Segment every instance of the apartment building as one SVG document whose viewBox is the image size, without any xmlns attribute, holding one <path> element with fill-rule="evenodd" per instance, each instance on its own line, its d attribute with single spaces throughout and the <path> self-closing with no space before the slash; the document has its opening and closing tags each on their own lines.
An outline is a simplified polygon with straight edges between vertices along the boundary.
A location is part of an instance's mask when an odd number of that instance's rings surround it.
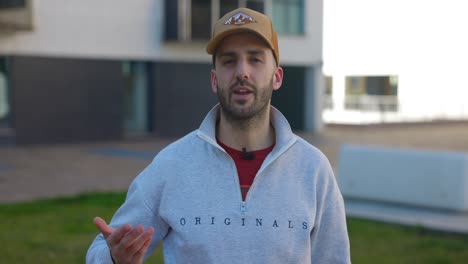
<svg viewBox="0 0 468 264">
<path fill-rule="evenodd" d="M 117 140 L 129 137 L 146 136 L 177 137 L 197 128 L 205 114 L 218 101 L 210 87 L 211 57 L 205 53 L 205 46 L 210 36 L 212 26 L 218 18 L 228 11 L 238 7 L 248 7 L 270 15 L 279 35 L 281 65 L 286 73 L 282 88 L 273 95 L 272 104 L 284 112 L 295 130 L 318 131 L 322 126 L 322 97 L 324 84 L 322 76 L 322 0 L 131 0 L 96 0 L 92 1 L 74 0 L 0 0 L 0 132 L 0 136 L 18 144 L 64 142 L 76 142 L 100 140 Z"/>
<path fill-rule="evenodd" d="M 461 0 L 433 0 L 429 1 L 419 0 L 408 1 L 402 0 L 326 0 L 324 6 L 324 72 L 326 79 L 325 107 L 323 117 L 325 123 L 354 124 L 421 122 L 430 122 L 436 120 L 468 120 L 468 81 L 466 77 L 466 63 L 468 59 L 468 33 L 466 35 L 468 2 Z"/>
</svg>

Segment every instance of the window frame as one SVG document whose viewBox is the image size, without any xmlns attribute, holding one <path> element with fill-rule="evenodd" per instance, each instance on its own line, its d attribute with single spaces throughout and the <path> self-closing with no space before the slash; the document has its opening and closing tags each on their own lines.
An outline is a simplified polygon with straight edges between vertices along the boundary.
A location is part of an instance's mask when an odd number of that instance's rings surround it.
<svg viewBox="0 0 468 264">
<path fill-rule="evenodd" d="M 174 40 L 180 42 L 190 42 L 205 41 L 204 37 L 199 38 L 197 37 L 193 38 L 192 26 L 193 22 L 192 11 L 192 4 L 195 0 L 166 0 L 166 11 L 166 16 L 175 15 L 175 17 L 170 18 L 166 17 L 166 26 L 165 40 L 168 41 Z M 262 12 L 273 18 L 274 0 L 237 0 L 237 7 L 247 7 L 249 3 L 263 3 L 263 8 Z M 210 22 L 209 35 L 211 35 L 211 30 L 220 17 L 225 14 L 221 14 L 221 0 L 210 0 L 210 14 L 211 12 Z M 301 21 L 302 25 L 298 32 L 278 32 L 282 35 L 303 35 L 305 26 L 305 14 L 302 14 Z M 306 1 L 302 0 L 298 0 L 304 8 L 305 2 Z M 167 25 L 170 21 L 171 25 Z M 167 3 L 169 1 L 172 3 Z M 173 31 L 177 30 L 177 32 Z"/>
</svg>

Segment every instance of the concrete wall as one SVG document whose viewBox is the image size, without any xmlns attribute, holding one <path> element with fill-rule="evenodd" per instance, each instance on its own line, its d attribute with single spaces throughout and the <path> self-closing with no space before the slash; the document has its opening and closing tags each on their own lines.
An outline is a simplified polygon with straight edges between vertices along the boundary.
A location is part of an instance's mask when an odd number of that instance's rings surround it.
<svg viewBox="0 0 468 264">
<path fill-rule="evenodd" d="M 369 200 L 379 202 L 393 203 L 405 205 L 468 212 L 468 154 L 461 152 L 453 152 L 395 148 L 354 145 L 343 145 L 340 149 L 340 156 L 338 166 L 338 178 L 341 190 L 345 198 Z"/>
</svg>

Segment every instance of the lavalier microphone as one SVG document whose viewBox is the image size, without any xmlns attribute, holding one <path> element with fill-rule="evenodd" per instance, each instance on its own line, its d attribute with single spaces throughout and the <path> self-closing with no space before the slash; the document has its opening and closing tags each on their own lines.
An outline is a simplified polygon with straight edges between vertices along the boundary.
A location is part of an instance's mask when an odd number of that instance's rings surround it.
<svg viewBox="0 0 468 264">
<path fill-rule="evenodd" d="M 243 148 L 242 149 L 242 159 L 247 160 L 254 160 L 255 158 L 255 154 L 252 152 L 247 152 L 245 147 Z"/>
</svg>

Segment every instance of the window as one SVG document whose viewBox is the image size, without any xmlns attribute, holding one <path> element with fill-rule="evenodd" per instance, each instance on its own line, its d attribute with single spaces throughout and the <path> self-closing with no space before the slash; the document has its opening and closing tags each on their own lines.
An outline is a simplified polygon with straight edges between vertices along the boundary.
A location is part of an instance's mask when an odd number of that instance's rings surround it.
<svg viewBox="0 0 468 264">
<path fill-rule="evenodd" d="M 356 76 L 352 76 L 350 77 L 346 77 L 346 95 L 361 95 L 366 94 L 366 77 Z"/>
<path fill-rule="evenodd" d="M 221 17 L 225 14 L 239 7 L 246 7 L 259 12 L 264 13 L 264 6 L 265 4 L 263 0 L 215 0 L 212 2 L 217 2 L 219 1 L 220 8 L 219 17 L 215 19 L 215 21 L 220 17 Z"/>
<path fill-rule="evenodd" d="M 9 98 L 8 86 L 7 71 L 7 62 L 5 58 L 0 58 L 0 128 L 8 125 L 8 119 L 10 111 Z"/>
<path fill-rule="evenodd" d="M 16 8 L 25 7 L 26 3 L 26 0 L 0 0 L 0 9 L 11 8 Z"/>
<path fill-rule="evenodd" d="M 165 5 L 165 40 L 187 41 L 200 40 L 207 41 L 211 36 L 211 31 L 214 24 L 220 17 L 238 7 L 246 7 L 264 13 L 271 11 L 274 25 L 278 33 L 295 34 L 303 32 L 303 0 L 166 0 Z"/>
<path fill-rule="evenodd" d="M 332 109 L 333 107 L 333 102 L 332 98 L 333 90 L 333 78 L 330 76 L 324 76 L 324 87 L 325 85 L 324 94 L 324 101 L 323 105 L 324 109 Z"/>
<path fill-rule="evenodd" d="M 239 7 L 239 1 L 237 0 L 221 0 L 220 3 L 220 13 L 219 11 L 220 16 L 218 17 L 220 17 L 229 12 Z"/>
<path fill-rule="evenodd" d="M 345 83 L 346 87 L 345 109 L 350 109 L 366 111 L 398 111 L 398 76 L 348 76 Z"/>
<path fill-rule="evenodd" d="M 191 39 L 209 39 L 211 35 L 210 28 L 211 30 L 211 0 L 192 0 L 191 9 Z"/>
<path fill-rule="evenodd" d="M 279 34 L 295 35 L 304 33 L 304 0 L 273 0 L 273 15 L 272 13 L 274 27 Z"/>
<path fill-rule="evenodd" d="M 255 10 L 262 13 L 265 13 L 265 4 L 263 0 L 247 0 L 245 6 L 250 9 Z"/>
<path fill-rule="evenodd" d="M 0 30 L 14 30 L 33 30 L 33 25 L 32 12 L 33 14 L 32 5 L 32 0 L 0 0 Z"/>
<path fill-rule="evenodd" d="M 145 135 L 149 130 L 149 97 L 150 99 L 148 86 L 149 66 L 147 62 L 134 61 L 125 61 L 122 65 L 122 69 L 124 84 L 124 130 L 127 135 Z"/>
</svg>

